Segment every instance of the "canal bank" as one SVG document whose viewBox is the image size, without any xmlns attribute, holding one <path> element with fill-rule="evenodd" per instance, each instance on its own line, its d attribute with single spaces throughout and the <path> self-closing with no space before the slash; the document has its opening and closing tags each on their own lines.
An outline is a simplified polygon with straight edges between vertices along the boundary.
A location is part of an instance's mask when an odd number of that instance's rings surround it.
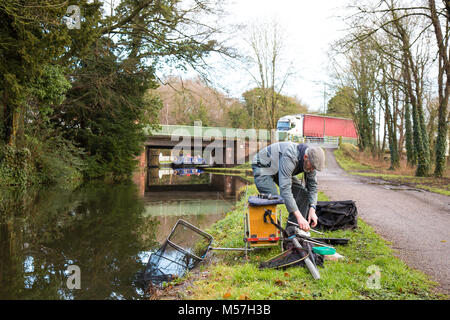
<svg viewBox="0 0 450 320">
<path fill-rule="evenodd" d="M 326 232 L 327 237 L 350 238 L 350 243 L 345 246 L 337 246 L 338 252 L 346 257 L 343 261 L 325 261 L 324 267 L 319 268 L 321 275 L 321 280 L 313 280 L 308 270 L 302 267 L 294 267 L 283 270 L 259 270 L 259 264 L 278 254 L 280 248 L 268 249 L 251 252 L 246 261 L 244 254 L 233 252 L 210 252 L 204 262 L 181 279 L 177 279 L 162 290 L 154 292 L 152 299 L 202 299 L 211 300 L 234 299 L 268 300 L 302 300 L 307 299 L 346 300 L 350 299 L 361 300 L 395 300 L 412 299 L 416 300 L 445 299 L 446 297 L 436 292 L 434 283 L 424 274 L 411 268 L 394 256 L 393 251 L 385 241 L 368 225 L 359 218 L 357 230 L 351 231 L 342 231 Z M 214 236 L 216 247 L 243 247 L 243 213 L 245 209 L 245 197 L 242 197 L 235 208 L 227 214 L 225 218 L 215 223 L 212 227 L 204 230 Z M 253 195 L 258 192 L 253 184 L 248 190 L 248 195 Z M 326 196 L 320 192 L 319 200 L 327 200 Z M 286 219 L 287 213 L 283 207 L 283 215 Z"/>
<path fill-rule="evenodd" d="M 130 300 L 145 299 L 144 291 L 137 278 L 144 269 L 150 254 L 158 248 L 178 219 L 184 219 L 202 228 L 209 227 L 233 208 L 237 200 L 237 193 L 247 182 L 239 177 L 219 175 L 201 172 L 182 174 L 172 172 L 146 171 L 138 180 L 142 181 L 142 185 L 130 183 L 113 185 L 100 182 L 83 185 L 74 190 L 68 190 L 56 186 L 44 188 L 0 188 L 0 299 L 83 300 L 123 299 Z M 80 275 L 80 288 L 71 287 L 70 275 Z"/>
<path fill-rule="evenodd" d="M 143 270 L 150 254 L 158 248 L 178 219 L 184 219 L 214 235 L 216 247 L 243 247 L 243 214 L 246 201 L 244 197 L 247 181 L 235 177 L 202 175 L 186 176 L 170 176 L 158 173 L 158 180 L 153 179 L 144 183 L 144 193 L 134 184 L 111 185 L 100 183 L 85 185 L 73 191 L 58 188 L 42 189 L 14 189 L 0 190 L 0 299 L 39 299 L 44 300 L 73 299 L 127 299 L 132 300 L 148 298 L 136 280 L 136 275 Z M 432 299 L 442 298 L 433 292 L 433 285 L 424 275 L 409 268 L 393 256 L 392 248 L 360 219 L 358 230 L 328 233 L 329 236 L 351 238 L 350 245 L 337 248 L 347 259 L 341 262 L 326 261 L 324 268 L 320 268 L 322 279 L 314 282 L 306 268 L 297 267 L 284 270 L 258 270 L 258 264 L 280 253 L 278 248 L 249 253 L 249 260 L 245 260 L 244 254 L 233 252 L 209 252 L 207 259 L 185 277 L 174 281 L 164 290 L 154 295 L 156 299 Z M 79 267 L 81 278 L 80 289 L 69 288 L 68 281 L 70 265 Z M 375 267 L 380 271 L 379 290 L 368 287 L 373 275 L 367 272 Z M 197 193 L 207 200 L 205 212 L 193 212 L 198 206 L 193 198 Z M 256 194 L 255 186 L 249 185 L 248 195 Z M 207 198 L 208 193 L 216 196 Z M 320 193 L 321 200 L 327 199 Z M 283 206 L 283 216 L 287 215 Z M 217 206 L 210 203 L 216 201 Z"/>
</svg>

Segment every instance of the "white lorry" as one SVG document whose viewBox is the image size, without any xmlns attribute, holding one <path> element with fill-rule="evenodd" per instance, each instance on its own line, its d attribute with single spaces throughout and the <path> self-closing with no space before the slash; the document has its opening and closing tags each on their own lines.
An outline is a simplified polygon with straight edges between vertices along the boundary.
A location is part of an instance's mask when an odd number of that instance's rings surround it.
<svg viewBox="0 0 450 320">
<path fill-rule="evenodd" d="M 288 141 L 300 142 L 303 138 L 303 124 L 304 114 L 298 114 L 296 115 L 288 115 L 283 117 L 278 120 L 277 125 L 277 132 L 279 141 Z"/>
<path fill-rule="evenodd" d="M 300 142 L 336 144 L 341 137 L 343 142 L 357 144 L 357 133 L 353 121 L 350 119 L 309 114 L 297 114 L 295 115 L 287 115 L 280 118 L 277 124 L 278 141 L 288 141 Z"/>
</svg>

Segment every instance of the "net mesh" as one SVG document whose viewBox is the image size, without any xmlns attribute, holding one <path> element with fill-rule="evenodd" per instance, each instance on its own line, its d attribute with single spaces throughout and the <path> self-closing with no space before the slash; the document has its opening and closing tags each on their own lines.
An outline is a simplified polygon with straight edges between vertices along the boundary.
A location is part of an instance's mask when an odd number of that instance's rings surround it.
<svg viewBox="0 0 450 320">
<path fill-rule="evenodd" d="M 194 268 L 206 255 L 209 249 L 213 239 L 210 235 L 182 220 L 178 220 L 167 239 L 158 250 L 151 255 L 148 262 L 143 275 L 143 281 L 146 286 L 161 286 L 166 282 L 178 277 L 182 277 L 186 272 Z"/>
<path fill-rule="evenodd" d="M 302 250 L 295 248 L 291 248 L 285 251 L 279 255 L 274 257 L 267 261 L 261 262 L 259 267 L 260 269 L 271 268 L 285 268 L 296 265 L 300 265 L 304 264 L 304 259 L 308 256 L 308 252 L 306 250 Z"/>
<path fill-rule="evenodd" d="M 302 240 L 301 238 L 296 238 L 302 247 L 303 248 L 296 248 L 293 243 L 289 238 L 284 240 L 284 245 L 285 251 L 278 255 L 264 262 L 261 262 L 259 268 L 262 269 L 268 268 L 285 269 L 289 267 L 298 266 L 306 266 L 305 259 L 308 258 L 317 266 L 322 266 L 324 261 L 322 256 L 313 252 L 311 244 Z"/>
</svg>

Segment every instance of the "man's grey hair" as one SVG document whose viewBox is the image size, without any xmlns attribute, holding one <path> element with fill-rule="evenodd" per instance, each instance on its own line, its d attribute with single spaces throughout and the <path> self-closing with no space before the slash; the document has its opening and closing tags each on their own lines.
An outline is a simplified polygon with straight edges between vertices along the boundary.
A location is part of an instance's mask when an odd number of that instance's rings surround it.
<svg viewBox="0 0 450 320">
<path fill-rule="evenodd" d="M 309 147 L 306 151 L 306 155 L 307 155 L 310 162 L 314 169 L 319 171 L 323 169 L 325 166 L 325 156 L 322 148 L 320 147 Z"/>
</svg>

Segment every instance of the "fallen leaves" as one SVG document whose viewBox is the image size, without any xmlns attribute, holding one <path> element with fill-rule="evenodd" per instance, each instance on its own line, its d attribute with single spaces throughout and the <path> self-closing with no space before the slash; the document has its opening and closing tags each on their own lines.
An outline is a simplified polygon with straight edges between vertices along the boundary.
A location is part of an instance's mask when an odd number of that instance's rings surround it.
<svg viewBox="0 0 450 320">
<path fill-rule="evenodd" d="M 242 294 L 239 296 L 239 300 L 252 300 L 246 295 L 248 294 Z"/>
<path fill-rule="evenodd" d="M 275 285 L 280 286 L 284 286 L 285 284 L 285 282 L 279 279 L 275 279 L 274 281 Z"/>
<path fill-rule="evenodd" d="M 231 297 L 231 288 L 229 288 L 225 294 L 223 296 L 224 299 L 227 299 Z"/>
</svg>

